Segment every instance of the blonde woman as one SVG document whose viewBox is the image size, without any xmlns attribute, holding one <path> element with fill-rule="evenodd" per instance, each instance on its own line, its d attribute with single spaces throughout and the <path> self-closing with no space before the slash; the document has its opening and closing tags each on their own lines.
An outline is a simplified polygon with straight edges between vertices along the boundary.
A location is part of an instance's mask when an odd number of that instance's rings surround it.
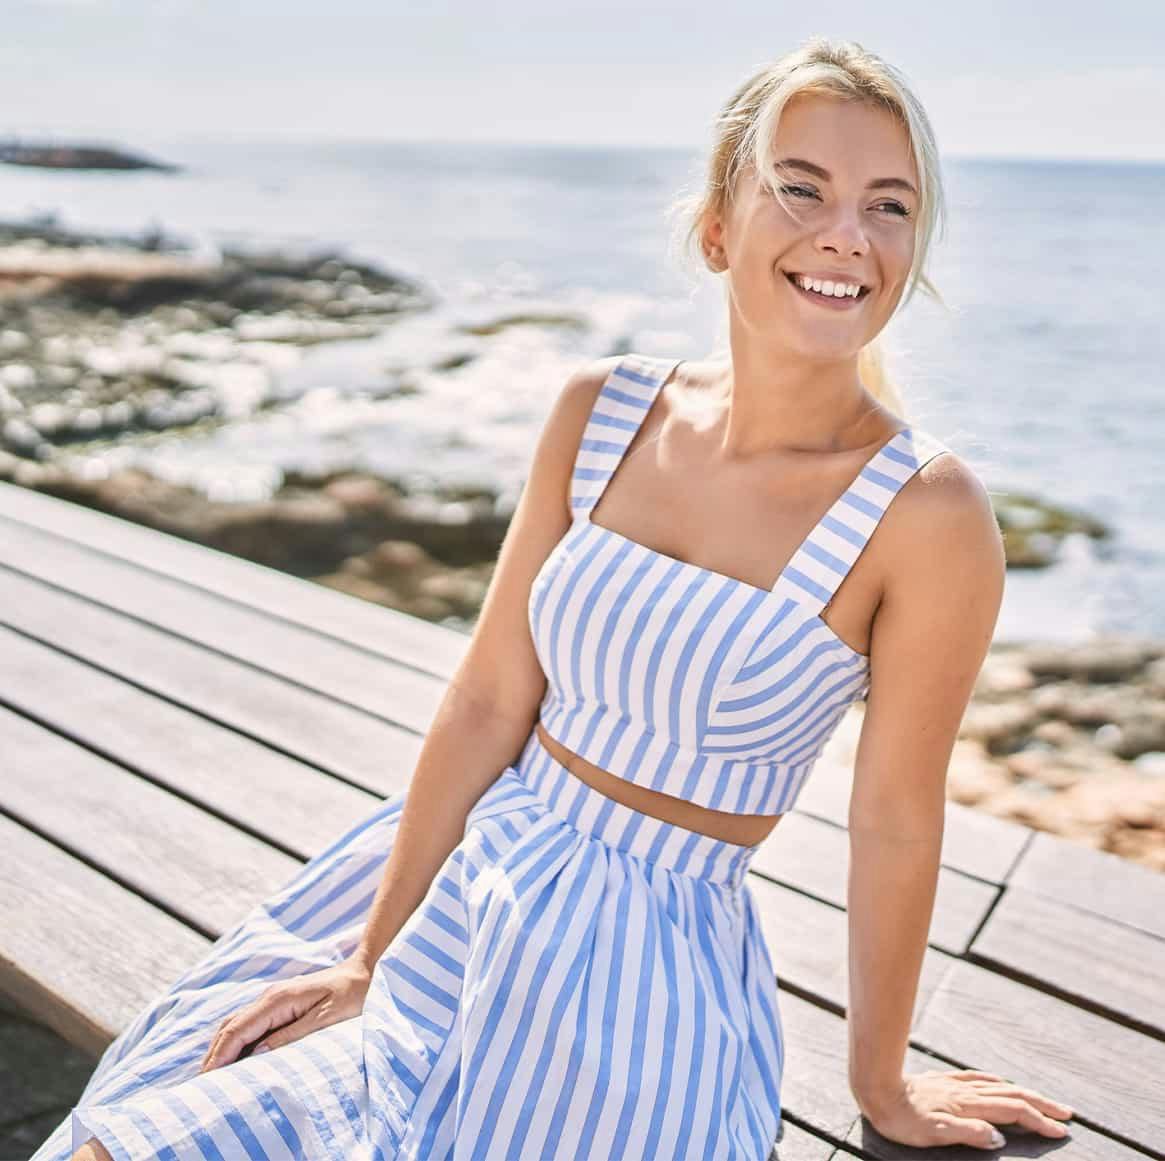
<svg viewBox="0 0 1165 1161">
<path fill-rule="evenodd" d="M 728 292 L 729 358 L 696 363 L 635 353 L 581 367 L 562 390 L 542 433 L 474 635 L 426 739 L 410 788 L 306 865 L 282 893 L 257 908 L 110 1046 L 72 1118 L 39 1156 L 93 1158 L 768 1158 L 779 1132 L 784 1046 L 776 979 L 746 872 L 753 853 L 793 802 L 846 707 L 867 698 L 851 801 L 849 1081 L 861 1110 L 884 1136 L 912 1146 L 999 1146 L 998 1124 L 1062 1137 L 1067 1106 L 985 1071 L 902 1071 L 939 868 L 946 764 L 1001 604 L 1005 560 L 983 485 L 953 451 L 904 421 L 870 344 L 919 284 L 942 201 L 936 149 L 927 117 L 896 71 L 858 45 L 814 40 L 748 79 L 721 112 L 704 194 L 692 205 L 691 237 Z"/>
</svg>

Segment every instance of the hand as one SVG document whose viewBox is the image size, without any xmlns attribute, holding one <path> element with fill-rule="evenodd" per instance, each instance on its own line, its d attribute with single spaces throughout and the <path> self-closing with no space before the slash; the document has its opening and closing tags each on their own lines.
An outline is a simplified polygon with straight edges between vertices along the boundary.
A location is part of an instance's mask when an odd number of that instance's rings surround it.
<svg viewBox="0 0 1165 1161">
<path fill-rule="evenodd" d="M 339 964 L 271 985 L 253 1002 L 231 1015 L 221 1023 L 201 1064 L 200 1073 L 235 1062 L 250 1045 L 251 1055 L 272 1049 L 299 1039 L 311 1032 L 360 1014 L 372 976 L 365 965 L 347 959 Z"/>
<path fill-rule="evenodd" d="M 1000 1149 L 1006 1141 L 994 1124 L 1015 1124 L 1056 1139 L 1067 1135 L 1068 1128 L 1054 1117 L 1072 1118 L 1074 1110 L 1029 1088 L 1018 1086 L 994 1074 L 974 1070 L 930 1071 L 903 1076 L 901 1089 L 862 1110 L 878 1132 L 891 1141 L 916 1147 L 967 1145 L 984 1149 Z"/>
</svg>

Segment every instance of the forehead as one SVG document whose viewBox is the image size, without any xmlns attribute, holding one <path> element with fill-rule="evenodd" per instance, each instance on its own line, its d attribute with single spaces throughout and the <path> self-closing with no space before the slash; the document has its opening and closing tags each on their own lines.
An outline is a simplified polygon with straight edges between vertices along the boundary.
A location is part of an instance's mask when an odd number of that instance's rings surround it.
<svg viewBox="0 0 1165 1161">
<path fill-rule="evenodd" d="M 906 127 L 889 111 L 866 102 L 799 93 L 784 106 L 773 139 L 773 158 L 778 161 L 786 157 L 802 158 L 816 163 L 829 171 L 836 181 L 849 177 L 863 181 L 871 177 L 905 177 L 917 185 L 917 172 Z"/>
</svg>

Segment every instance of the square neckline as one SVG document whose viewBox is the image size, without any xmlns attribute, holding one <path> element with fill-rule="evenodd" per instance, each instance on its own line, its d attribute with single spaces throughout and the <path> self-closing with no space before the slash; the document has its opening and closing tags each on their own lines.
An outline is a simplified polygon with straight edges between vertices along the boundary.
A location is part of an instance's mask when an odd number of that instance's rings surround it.
<svg viewBox="0 0 1165 1161">
<path fill-rule="evenodd" d="M 778 597 L 776 589 L 787 569 L 800 551 L 800 545 L 770 589 L 762 588 L 742 579 L 690 562 L 653 548 L 593 520 L 588 509 L 582 517 L 582 522 L 647 554 L 711 577 L 726 581 L 760 595 L 766 599 Z M 839 636 L 833 628 L 818 614 L 810 614 L 804 619 L 820 626 L 833 641 L 853 658 L 868 665 L 871 656 L 855 649 Z M 782 600 L 789 599 L 804 610 L 804 604 L 796 599 L 782 596 Z"/>
<path fill-rule="evenodd" d="M 686 360 L 680 359 L 670 365 L 652 386 L 650 399 L 638 421 L 630 439 L 624 444 L 616 462 L 605 479 L 599 492 L 584 509 L 582 519 L 588 525 L 640 551 L 698 573 L 728 582 L 768 599 L 778 595 L 778 589 L 818 531 L 844 504 L 866 472 L 879 462 L 893 443 L 904 435 L 914 436 L 914 428 L 908 424 L 894 432 L 875 449 L 822 516 L 798 543 L 769 588 L 764 588 L 742 579 L 653 548 L 593 519 L 593 510 L 608 490 L 619 469 L 629 458 L 630 443 L 642 428 L 644 422 L 678 368 Z M 853 659 L 869 666 L 870 654 L 858 651 L 842 638 L 820 615 L 832 600 L 832 595 L 820 612 L 809 614 L 805 620 L 815 622 L 841 648 Z M 806 605 L 795 597 L 791 598 L 803 611 Z M 604 391 L 610 380 L 609 375 L 603 386 Z"/>
</svg>

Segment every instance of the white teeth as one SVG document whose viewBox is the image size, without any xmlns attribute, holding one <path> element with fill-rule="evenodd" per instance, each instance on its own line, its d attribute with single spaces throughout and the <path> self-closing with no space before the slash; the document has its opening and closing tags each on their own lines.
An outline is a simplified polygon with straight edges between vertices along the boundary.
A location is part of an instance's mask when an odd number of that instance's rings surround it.
<svg viewBox="0 0 1165 1161">
<path fill-rule="evenodd" d="M 804 289 L 834 297 L 857 297 L 861 289 L 859 284 L 834 283 L 830 280 L 811 279 L 797 274 L 795 281 Z"/>
</svg>

